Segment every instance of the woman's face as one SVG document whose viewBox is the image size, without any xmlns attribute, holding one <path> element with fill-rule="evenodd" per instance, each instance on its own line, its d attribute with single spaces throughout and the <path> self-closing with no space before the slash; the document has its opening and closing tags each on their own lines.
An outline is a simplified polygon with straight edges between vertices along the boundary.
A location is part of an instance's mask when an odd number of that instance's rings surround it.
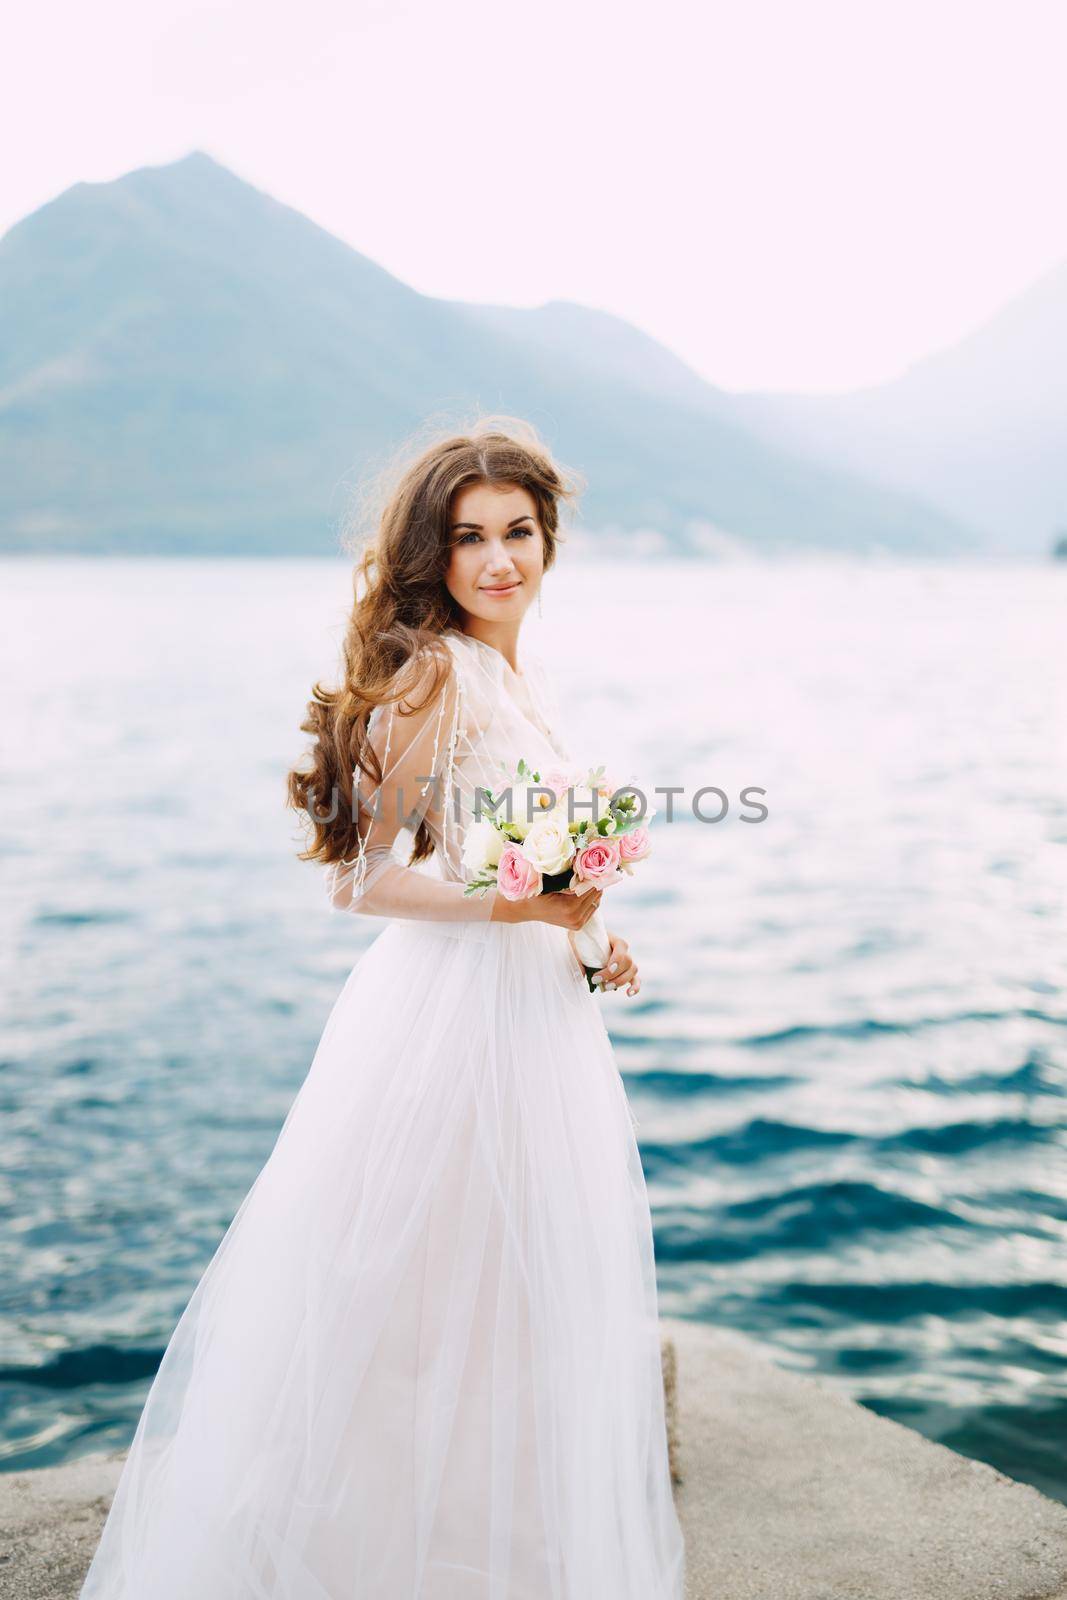
<svg viewBox="0 0 1067 1600">
<path fill-rule="evenodd" d="M 500 486 L 481 483 L 468 485 L 453 496 L 450 520 L 450 560 L 445 576 L 445 585 L 464 613 L 489 621 L 519 621 L 537 593 L 544 568 L 544 540 L 534 499 L 527 490 L 514 485 Z"/>
</svg>

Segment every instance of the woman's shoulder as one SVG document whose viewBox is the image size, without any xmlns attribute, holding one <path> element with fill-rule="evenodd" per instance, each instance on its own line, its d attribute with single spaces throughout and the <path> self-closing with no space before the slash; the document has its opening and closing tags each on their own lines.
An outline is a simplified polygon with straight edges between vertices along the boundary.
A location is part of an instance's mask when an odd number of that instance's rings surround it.
<svg viewBox="0 0 1067 1600">
<path fill-rule="evenodd" d="M 401 711 L 424 710 L 454 690 L 457 676 L 454 656 L 443 640 L 443 635 L 438 638 L 420 643 L 394 672 L 389 689 L 389 698 Z"/>
<path fill-rule="evenodd" d="M 407 701 L 433 699 L 442 691 L 463 699 L 471 705 L 494 702 L 511 693 L 505 686 L 506 662 L 499 650 L 458 629 L 446 629 L 421 644 L 403 664 L 394 679 L 393 694 Z M 522 677 L 532 691 L 551 695 L 551 675 L 546 659 L 539 649 L 524 649 L 522 655 Z"/>
<path fill-rule="evenodd" d="M 503 675 L 506 662 L 500 651 L 474 635 L 468 634 L 458 629 L 447 629 L 440 636 L 446 643 L 456 660 L 462 663 L 470 663 L 484 672 Z M 542 675 L 546 669 L 546 664 L 540 651 L 523 645 L 521 649 L 522 668 L 523 674 L 536 671 Z"/>
<path fill-rule="evenodd" d="M 497 650 L 473 636 L 456 629 L 447 629 L 439 636 L 451 656 L 453 673 L 462 693 L 469 699 L 491 698 L 500 693 L 503 681 L 503 658 Z"/>
</svg>

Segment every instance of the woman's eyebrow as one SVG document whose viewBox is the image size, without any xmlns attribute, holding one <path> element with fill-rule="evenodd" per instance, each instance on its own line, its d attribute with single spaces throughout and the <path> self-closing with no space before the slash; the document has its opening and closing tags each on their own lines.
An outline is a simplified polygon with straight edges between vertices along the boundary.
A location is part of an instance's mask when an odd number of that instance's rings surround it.
<svg viewBox="0 0 1067 1600">
<path fill-rule="evenodd" d="M 476 531 L 483 531 L 483 525 L 467 522 L 459 522 L 452 525 L 452 531 L 456 531 L 459 529 L 470 529 Z M 532 520 L 531 514 L 525 514 L 514 519 L 506 526 L 510 528 L 525 520 Z"/>
</svg>

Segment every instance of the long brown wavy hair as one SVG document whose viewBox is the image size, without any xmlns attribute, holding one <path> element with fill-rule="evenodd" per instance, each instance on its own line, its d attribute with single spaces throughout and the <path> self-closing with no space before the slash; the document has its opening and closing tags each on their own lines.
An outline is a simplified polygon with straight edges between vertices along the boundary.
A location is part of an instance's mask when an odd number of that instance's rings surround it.
<svg viewBox="0 0 1067 1600">
<path fill-rule="evenodd" d="M 487 416 L 460 433 L 441 432 L 429 442 L 417 436 L 400 450 L 364 496 L 364 511 L 356 513 L 357 529 L 344 542 L 358 556 L 353 575 L 354 603 L 345 628 L 338 688 L 314 684 L 301 730 L 314 736 L 308 763 L 287 775 L 287 802 L 310 825 L 311 837 L 298 858 L 329 863 L 353 855 L 359 845 L 353 811 L 354 780 L 360 770 L 381 782 L 381 766 L 367 731 L 375 707 L 401 699 L 405 666 L 424 651 L 438 656 L 439 668 L 425 698 L 411 709 L 422 710 L 441 689 L 451 661 L 439 637 L 445 628 L 462 626 L 462 612 L 443 581 L 450 562 L 452 501 L 458 490 L 477 483 L 524 488 L 534 500 L 544 541 L 544 569 L 551 568 L 559 541 L 559 501 L 576 502 L 581 479 L 559 467 L 531 424 L 510 416 Z M 418 823 L 409 865 L 431 855 L 434 843 L 425 822 Z"/>
</svg>

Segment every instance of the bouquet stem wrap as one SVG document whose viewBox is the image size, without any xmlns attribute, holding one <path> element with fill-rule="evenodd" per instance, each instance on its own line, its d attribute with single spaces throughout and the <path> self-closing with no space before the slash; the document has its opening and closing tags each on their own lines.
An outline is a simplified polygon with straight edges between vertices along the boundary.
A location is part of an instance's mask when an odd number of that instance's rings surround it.
<svg viewBox="0 0 1067 1600">
<path fill-rule="evenodd" d="M 572 942 L 585 970 L 586 979 L 591 992 L 596 992 L 596 986 L 592 980 L 592 973 L 602 968 L 607 960 L 611 946 L 602 910 L 598 908 L 582 928 L 573 931 Z"/>
</svg>

